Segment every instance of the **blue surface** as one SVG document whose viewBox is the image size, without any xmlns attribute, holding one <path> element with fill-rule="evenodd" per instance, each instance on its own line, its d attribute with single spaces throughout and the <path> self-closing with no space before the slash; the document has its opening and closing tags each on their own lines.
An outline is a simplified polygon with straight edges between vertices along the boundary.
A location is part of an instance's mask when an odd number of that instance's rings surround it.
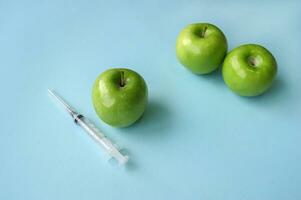
<svg viewBox="0 0 301 200">
<path fill-rule="evenodd" d="M 60 1 L 8 1 L 0 0 L 0 74 L 1 96 L 0 167 L 0 199 L 19 200 L 81 199 L 130 200 L 178 199 L 245 200 L 301 200 L 301 153 L 300 149 L 301 79 L 300 54 L 301 48 L 300 1 L 252 1 L 245 3 L 238 1 L 165 1 L 148 1 Z M 267 47 L 276 56 L 279 66 L 277 80 L 269 92 L 257 98 L 243 98 L 235 95 L 225 86 L 219 72 L 204 76 L 193 75 L 179 64 L 175 56 L 175 40 L 179 31 L 187 24 L 199 21 L 210 22 L 220 27 L 228 38 L 229 48 L 245 43 L 258 43 Z M 128 67 L 135 70 L 145 78 L 149 88 L 149 106 L 143 118 L 132 127 L 123 129 L 110 128 L 98 119 L 93 109 L 90 96 L 92 85 L 97 75 L 110 67 Z M 46 92 L 47 87 L 54 88 L 66 98 L 72 105 L 92 119 L 110 137 L 129 149 L 132 161 L 126 169 L 106 163 L 99 147 L 77 127 L 71 122 L 70 118 L 51 101 Z"/>
</svg>

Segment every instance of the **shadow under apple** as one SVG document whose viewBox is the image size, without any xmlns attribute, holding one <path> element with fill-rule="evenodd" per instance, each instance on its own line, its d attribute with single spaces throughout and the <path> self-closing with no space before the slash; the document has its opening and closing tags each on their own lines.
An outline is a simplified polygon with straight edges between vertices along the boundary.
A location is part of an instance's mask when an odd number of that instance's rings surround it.
<svg viewBox="0 0 301 200">
<path fill-rule="evenodd" d="M 219 84 L 224 84 L 224 82 L 222 76 L 222 66 L 219 66 L 218 69 L 217 69 L 212 72 L 208 74 L 198 75 L 202 77 L 200 78 L 206 79 L 206 81 L 213 83 L 211 84 L 216 84 L 221 85 Z"/>
<path fill-rule="evenodd" d="M 280 77 L 279 76 L 274 82 L 270 89 L 261 95 L 253 97 L 238 97 L 240 98 L 247 103 L 252 106 L 259 106 L 263 108 L 264 109 L 270 110 L 274 112 L 280 112 L 283 114 L 292 111 L 294 108 L 294 99 L 292 96 L 293 94 L 290 88 L 285 80 Z"/>
<path fill-rule="evenodd" d="M 142 116 L 137 122 L 130 126 L 123 129 L 125 130 L 131 134 L 142 134 L 146 137 L 162 137 L 163 135 L 171 124 L 171 115 L 170 111 L 166 106 L 161 103 L 157 101 L 150 100 L 148 104 L 147 108 L 145 112 Z"/>
<path fill-rule="evenodd" d="M 125 128 L 122 128 L 122 132 L 126 134 L 131 137 L 133 136 L 140 141 L 143 141 L 148 144 L 153 144 L 159 141 L 167 140 L 170 138 L 166 136 L 170 133 L 169 128 L 172 124 L 172 119 L 170 111 L 164 104 L 157 101 L 150 100 L 147 107 L 146 111 L 143 115 L 137 122 L 130 126 Z M 134 171 L 138 169 L 138 164 L 136 159 L 130 159 L 126 166 L 126 170 L 130 171 Z M 135 157 L 134 152 L 130 152 L 129 150 L 125 150 L 131 157 Z"/>
<path fill-rule="evenodd" d="M 191 70 L 185 69 L 185 73 L 189 74 L 191 79 L 192 78 L 195 79 L 197 83 L 206 84 L 211 85 L 218 88 L 221 87 L 225 87 L 225 84 L 223 80 L 222 73 L 222 66 L 219 66 L 217 69 L 207 74 L 195 74 L 190 71 Z"/>
</svg>

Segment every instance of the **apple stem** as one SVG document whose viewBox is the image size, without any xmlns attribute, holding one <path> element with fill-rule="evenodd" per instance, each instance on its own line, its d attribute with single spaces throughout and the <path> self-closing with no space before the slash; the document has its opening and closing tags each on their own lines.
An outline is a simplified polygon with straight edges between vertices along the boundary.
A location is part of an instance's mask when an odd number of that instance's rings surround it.
<svg viewBox="0 0 301 200">
<path fill-rule="evenodd" d="M 202 31 L 201 36 L 202 37 L 206 36 L 205 35 L 205 33 L 208 27 L 206 25 Z"/>
<path fill-rule="evenodd" d="M 120 86 L 123 87 L 125 86 L 124 73 L 124 71 L 121 71 L 120 74 Z"/>
</svg>

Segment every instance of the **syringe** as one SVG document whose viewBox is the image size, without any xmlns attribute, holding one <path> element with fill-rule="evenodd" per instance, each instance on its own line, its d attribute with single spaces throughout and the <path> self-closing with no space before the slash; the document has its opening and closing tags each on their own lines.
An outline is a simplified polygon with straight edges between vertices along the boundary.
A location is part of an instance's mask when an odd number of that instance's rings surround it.
<svg viewBox="0 0 301 200">
<path fill-rule="evenodd" d="M 119 164 L 126 164 L 129 158 L 127 155 L 123 155 L 107 137 L 103 134 L 86 118 L 73 109 L 70 105 L 59 96 L 55 91 L 48 89 L 49 94 L 57 100 L 71 116 L 74 120 L 74 122 L 84 129 L 86 133 L 92 137 L 96 142 L 100 144 L 108 155 L 113 158 L 117 160 Z"/>
</svg>

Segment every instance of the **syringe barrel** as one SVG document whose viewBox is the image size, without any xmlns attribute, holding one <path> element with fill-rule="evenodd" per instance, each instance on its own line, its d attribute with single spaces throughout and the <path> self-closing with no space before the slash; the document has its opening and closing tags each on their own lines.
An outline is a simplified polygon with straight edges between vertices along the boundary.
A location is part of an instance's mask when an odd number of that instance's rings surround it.
<svg viewBox="0 0 301 200">
<path fill-rule="evenodd" d="M 106 138 L 104 134 L 100 132 L 98 128 L 94 127 L 96 126 L 86 118 L 84 116 L 80 116 L 75 118 L 75 122 L 85 130 L 96 142 L 100 144 L 103 148 L 109 155 L 117 160 L 119 164 L 125 164 L 128 160 L 129 159 L 128 156 L 122 155 L 119 151 L 108 138 Z"/>
</svg>

